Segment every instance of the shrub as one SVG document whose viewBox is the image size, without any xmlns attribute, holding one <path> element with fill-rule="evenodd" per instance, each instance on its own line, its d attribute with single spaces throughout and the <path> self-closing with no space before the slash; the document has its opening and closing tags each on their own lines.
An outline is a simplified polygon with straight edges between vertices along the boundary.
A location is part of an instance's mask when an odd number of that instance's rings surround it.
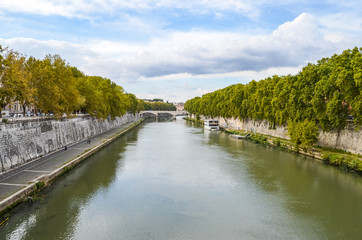
<svg viewBox="0 0 362 240">
<path fill-rule="evenodd" d="M 322 155 L 322 161 L 328 164 L 330 163 L 330 154 L 324 153 Z"/>
<path fill-rule="evenodd" d="M 325 153 L 322 155 L 322 159 L 324 163 L 336 166 L 338 166 L 343 169 L 346 170 L 352 170 L 358 172 L 362 172 L 362 161 L 357 158 L 359 157 L 354 158 L 347 156 L 332 154 Z"/>
<path fill-rule="evenodd" d="M 311 121 L 310 121 L 306 119 L 302 122 L 290 121 L 288 123 L 288 133 L 292 141 L 293 142 L 297 145 L 302 145 L 302 148 L 306 149 L 306 146 L 310 146 L 314 144 L 318 141 L 319 130 L 318 127 L 315 122 Z"/>
<path fill-rule="evenodd" d="M 278 147 L 282 146 L 281 145 L 280 138 L 275 139 L 273 140 L 273 144 Z"/>
<path fill-rule="evenodd" d="M 342 157 L 344 156 L 336 155 L 331 155 L 330 158 L 329 163 L 336 166 L 342 165 L 341 164 L 344 158 Z"/>
<path fill-rule="evenodd" d="M 250 136 L 251 141 L 255 142 L 253 143 L 261 144 L 265 144 L 267 141 L 267 137 L 264 136 L 259 134 L 254 134 Z"/>
<path fill-rule="evenodd" d="M 40 181 L 36 183 L 36 186 L 38 190 L 42 189 L 45 185 L 44 181 Z"/>
<path fill-rule="evenodd" d="M 358 171 L 358 166 L 361 161 L 357 159 L 350 159 L 352 160 L 348 162 L 347 165 L 348 169 L 354 170 Z"/>
</svg>

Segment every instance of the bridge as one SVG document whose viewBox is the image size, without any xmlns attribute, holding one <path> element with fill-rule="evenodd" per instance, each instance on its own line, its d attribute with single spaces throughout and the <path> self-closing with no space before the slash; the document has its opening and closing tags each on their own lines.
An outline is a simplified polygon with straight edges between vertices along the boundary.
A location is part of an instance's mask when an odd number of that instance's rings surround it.
<svg viewBox="0 0 362 240">
<path fill-rule="evenodd" d="M 151 111 L 141 111 L 140 113 L 140 117 L 145 118 L 155 118 L 157 119 L 161 117 L 167 118 L 167 117 L 175 119 L 177 115 L 178 116 L 187 116 L 188 114 L 188 112 L 186 111 L 153 111 L 149 110 Z"/>
</svg>

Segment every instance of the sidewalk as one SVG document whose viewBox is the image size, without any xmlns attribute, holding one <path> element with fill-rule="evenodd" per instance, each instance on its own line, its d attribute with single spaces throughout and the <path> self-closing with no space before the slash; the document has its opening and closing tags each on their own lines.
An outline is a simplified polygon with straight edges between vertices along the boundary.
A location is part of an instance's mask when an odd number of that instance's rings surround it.
<svg viewBox="0 0 362 240">
<path fill-rule="evenodd" d="M 28 188 L 32 185 L 43 175 L 49 174 L 62 167 L 71 160 L 76 158 L 88 150 L 96 148 L 107 140 L 111 138 L 134 125 L 137 121 L 133 121 L 98 135 L 91 138 L 67 147 L 67 150 L 63 149 L 57 151 L 51 154 L 30 162 L 18 168 L 11 170 L 0 175 L 0 202 L 13 194 L 25 188 Z"/>
</svg>

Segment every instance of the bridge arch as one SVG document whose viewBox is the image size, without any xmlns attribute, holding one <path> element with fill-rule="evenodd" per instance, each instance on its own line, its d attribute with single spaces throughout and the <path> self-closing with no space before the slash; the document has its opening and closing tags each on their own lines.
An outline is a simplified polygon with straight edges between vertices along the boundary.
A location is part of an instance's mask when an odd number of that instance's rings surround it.
<svg viewBox="0 0 362 240">
<path fill-rule="evenodd" d="M 140 114 L 141 117 L 146 118 L 152 118 L 165 117 L 169 117 L 176 118 L 176 116 L 187 116 L 188 114 L 188 112 L 186 111 L 141 111 Z"/>
</svg>

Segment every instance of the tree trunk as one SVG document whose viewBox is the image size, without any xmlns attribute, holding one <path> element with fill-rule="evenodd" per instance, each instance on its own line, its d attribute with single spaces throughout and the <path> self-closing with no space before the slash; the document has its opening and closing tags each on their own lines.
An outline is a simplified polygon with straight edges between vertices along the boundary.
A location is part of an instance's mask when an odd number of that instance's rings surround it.
<svg viewBox="0 0 362 240">
<path fill-rule="evenodd" d="M 26 108 L 27 104 L 23 104 L 22 107 L 23 105 L 23 117 L 27 116 L 26 115 Z"/>
</svg>

